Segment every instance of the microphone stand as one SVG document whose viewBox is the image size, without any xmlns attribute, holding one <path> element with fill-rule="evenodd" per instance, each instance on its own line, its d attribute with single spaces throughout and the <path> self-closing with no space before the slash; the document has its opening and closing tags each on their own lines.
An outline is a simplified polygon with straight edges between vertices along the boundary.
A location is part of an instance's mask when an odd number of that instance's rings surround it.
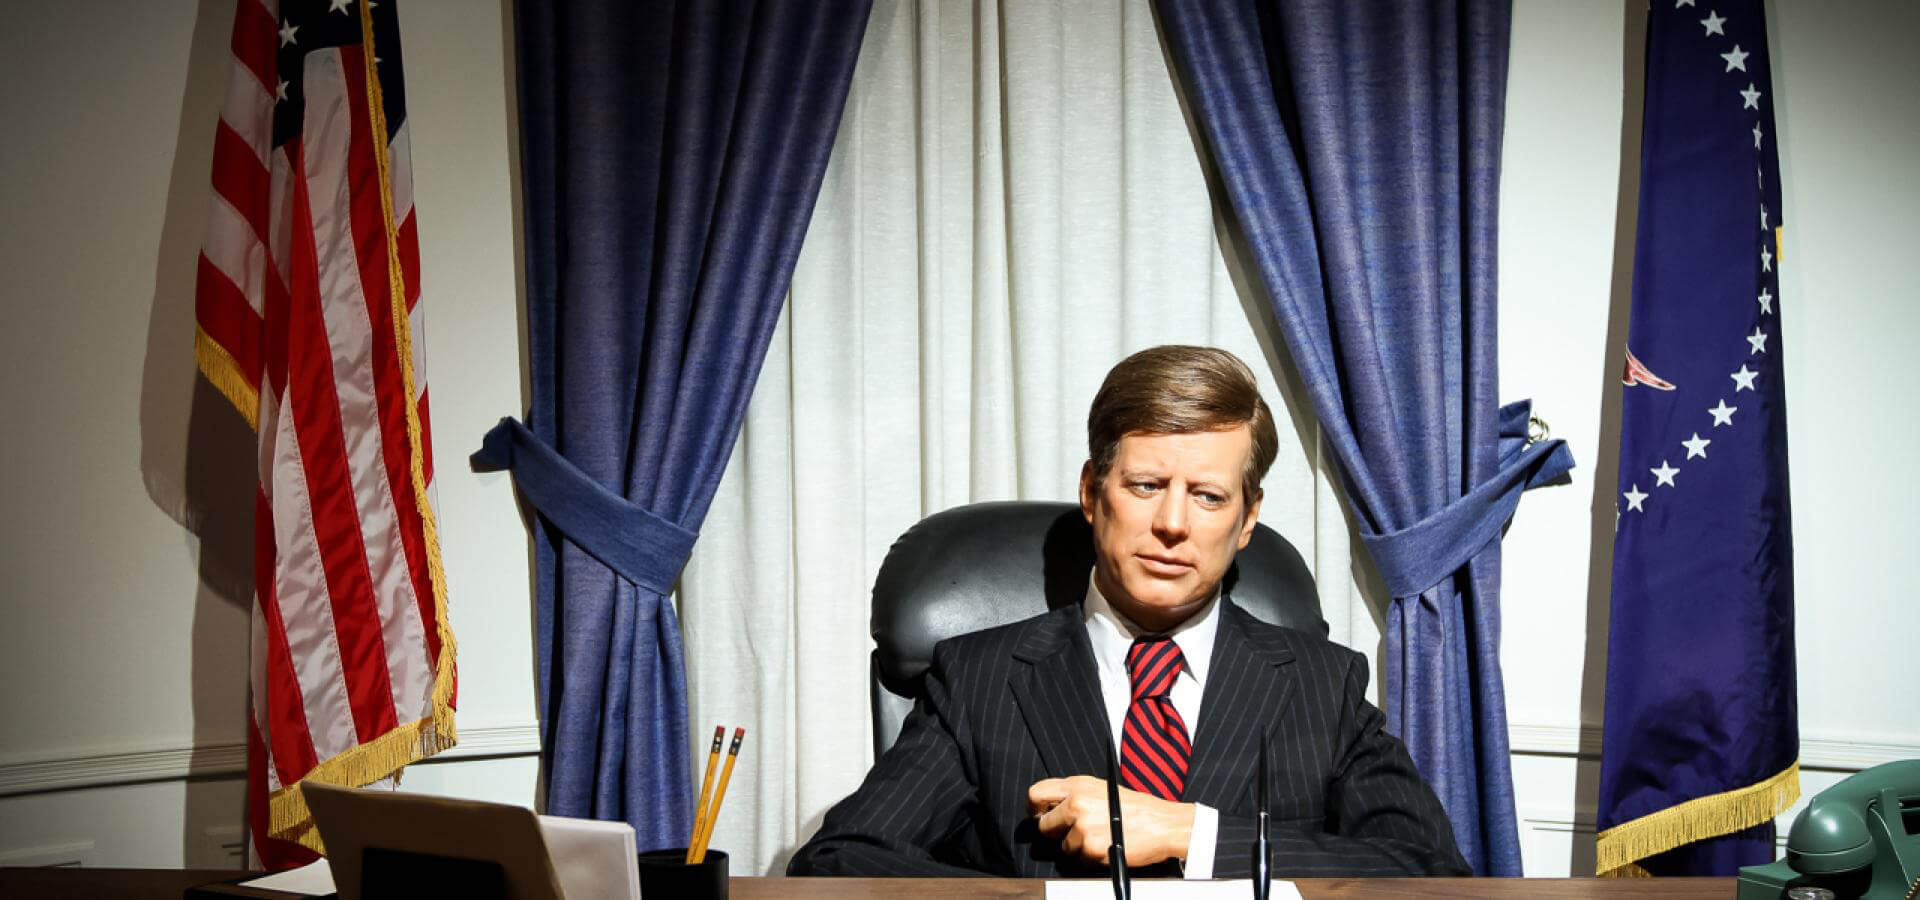
<svg viewBox="0 0 1920 900">
<path fill-rule="evenodd" d="M 1118 783 L 1119 765 L 1110 733 L 1106 742 L 1108 769 L 1107 787 L 1109 807 L 1111 840 L 1108 855 L 1115 900 L 1130 900 L 1130 879 L 1126 863 Z"/>
<path fill-rule="evenodd" d="M 1269 763 L 1270 749 L 1268 735 L 1262 734 L 1256 789 L 1257 800 L 1256 839 L 1252 849 L 1252 884 L 1256 900 L 1268 900 L 1270 891 L 1270 844 Z"/>
</svg>

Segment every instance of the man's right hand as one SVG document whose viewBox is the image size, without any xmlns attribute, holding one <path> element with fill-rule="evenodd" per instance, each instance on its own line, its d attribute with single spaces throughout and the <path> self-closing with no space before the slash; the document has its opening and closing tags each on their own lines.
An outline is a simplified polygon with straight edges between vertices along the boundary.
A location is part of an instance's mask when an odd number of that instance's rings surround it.
<svg viewBox="0 0 1920 900">
<path fill-rule="evenodd" d="M 1038 781 L 1028 789 L 1030 812 L 1037 817 L 1040 834 L 1059 841 L 1062 849 L 1092 862 L 1105 863 L 1112 842 L 1106 780 L 1085 775 Z M 1126 859 L 1129 866 L 1145 866 L 1172 858 L 1185 860 L 1194 820 L 1195 805 L 1166 800 L 1122 787 L 1119 791 L 1126 839 Z"/>
</svg>

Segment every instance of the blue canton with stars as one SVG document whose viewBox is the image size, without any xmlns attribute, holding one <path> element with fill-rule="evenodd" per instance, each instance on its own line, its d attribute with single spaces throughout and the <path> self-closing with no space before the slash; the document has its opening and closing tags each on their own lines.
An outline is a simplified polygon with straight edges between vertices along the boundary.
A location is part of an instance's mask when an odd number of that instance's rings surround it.
<svg viewBox="0 0 1920 900">
<path fill-rule="evenodd" d="M 362 43 L 361 0 L 281 0 L 276 67 L 279 82 L 274 113 L 272 145 L 275 149 L 301 136 L 305 106 L 303 78 L 306 57 L 314 51 L 336 47 L 356 47 Z M 374 40 L 389 143 L 405 121 L 404 84 L 397 15 L 394 0 L 371 0 Z"/>
<path fill-rule="evenodd" d="M 1598 825 L 1602 832 L 1692 800 L 1751 787 L 1780 775 L 1795 763 L 1798 747 L 1794 668 L 1792 555 L 1778 277 L 1782 216 L 1773 98 L 1764 9 L 1758 0 L 1654 0 L 1649 13 L 1643 144 L 1632 305 L 1624 376 L 1605 719 Z M 1771 824 L 1639 859 L 1654 874 L 1733 875 L 1734 867 L 1773 859 Z"/>
</svg>

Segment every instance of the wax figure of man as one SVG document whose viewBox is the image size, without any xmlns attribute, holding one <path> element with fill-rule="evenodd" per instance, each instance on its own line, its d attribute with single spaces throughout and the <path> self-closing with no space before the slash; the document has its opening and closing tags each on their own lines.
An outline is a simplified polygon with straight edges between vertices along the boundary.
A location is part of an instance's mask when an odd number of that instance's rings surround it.
<svg viewBox="0 0 1920 900">
<path fill-rule="evenodd" d="M 1230 353 L 1208 348 L 1168 346 L 1138 352 L 1111 370 L 1094 400 L 1088 422 L 1090 458 L 1081 471 L 1080 505 L 1093 530 L 1096 561 L 1084 604 L 944 641 L 935 649 L 922 698 L 858 790 L 829 811 L 819 833 L 792 857 L 789 874 L 1080 876 L 1104 873 L 1109 837 L 1106 783 L 1108 739 L 1118 748 L 1126 857 L 1138 874 L 1242 878 L 1250 872 L 1261 734 L 1271 738 L 1271 863 L 1277 876 L 1467 874 L 1441 806 L 1366 696 L 1364 657 L 1318 637 L 1258 621 L 1221 594 L 1222 577 L 1256 525 L 1262 479 L 1278 448 L 1273 421 L 1249 369 Z"/>
</svg>

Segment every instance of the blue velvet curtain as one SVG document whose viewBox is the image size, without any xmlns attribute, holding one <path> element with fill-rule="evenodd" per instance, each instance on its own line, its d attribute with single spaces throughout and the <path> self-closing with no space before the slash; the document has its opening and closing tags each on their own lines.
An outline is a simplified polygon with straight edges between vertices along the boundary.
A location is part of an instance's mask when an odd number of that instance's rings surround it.
<svg viewBox="0 0 1920 900">
<path fill-rule="evenodd" d="M 1482 874 L 1520 874 L 1502 679 L 1498 656 L 1500 533 L 1524 489 L 1563 476 L 1573 462 L 1561 441 L 1527 442 L 1528 405 L 1497 402 L 1495 318 L 1497 196 L 1510 20 L 1507 0 L 1357 4 L 1344 0 L 1157 0 L 1161 23 L 1290 350 L 1336 458 L 1364 541 L 1393 599 L 1387 614 L 1385 691 L 1390 729 L 1401 737 L 1444 803 L 1464 857 Z"/>
<path fill-rule="evenodd" d="M 682 644 L 670 594 L 722 475 L 782 304 L 829 156 L 866 24 L 871 0 L 649 0 L 516 3 L 532 407 L 526 427 L 508 418 L 488 434 L 474 461 L 478 468 L 507 468 L 534 511 L 538 669 L 546 808 L 554 814 L 624 820 L 635 826 L 641 849 L 684 846 L 691 828 L 691 771 Z"/>
</svg>

